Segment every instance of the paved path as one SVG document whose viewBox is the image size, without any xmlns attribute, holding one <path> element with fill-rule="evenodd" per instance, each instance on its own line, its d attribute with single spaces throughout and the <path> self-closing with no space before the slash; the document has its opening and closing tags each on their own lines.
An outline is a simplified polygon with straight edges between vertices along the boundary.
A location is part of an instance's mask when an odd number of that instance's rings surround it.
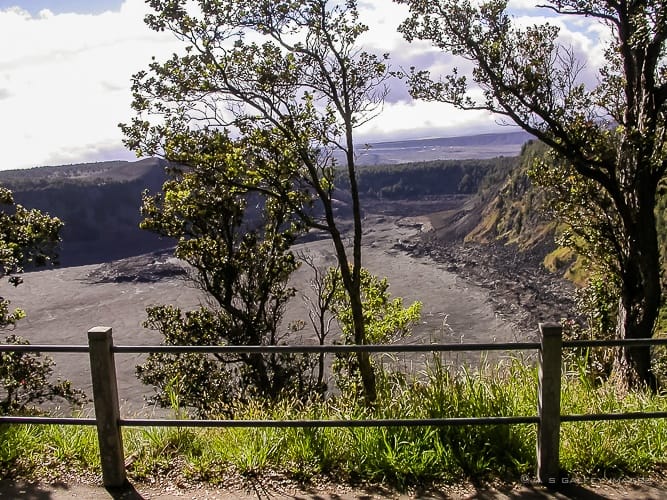
<svg viewBox="0 0 667 500">
<path fill-rule="evenodd" d="M 167 500 L 229 500 L 233 499 L 244 500 L 256 499 L 295 500 L 359 500 L 390 499 L 394 500 L 423 499 L 439 500 L 444 499 L 520 500 L 539 499 L 581 499 L 585 500 L 634 498 L 638 499 L 655 500 L 667 498 L 667 483 L 662 481 L 646 481 L 630 480 L 599 482 L 579 485 L 570 484 L 560 492 L 552 492 L 538 485 L 499 485 L 495 487 L 477 488 L 473 485 L 455 486 L 425 494 L 400 494 L 375 490 L 354 490 L 343 487 L 328 487 L 324 489 L 265 488 L 260 482 L 242 489 L 229 490 L 206 487 L 190 487 L 184 490 L 167 484 L 159 488 L 143 485 L 136 485 L 117 490 L 108 490 L 100 486 L 84 484 L 46 483 L 29 483 L 0 480 L 0 499 L 61 500 L 74 498 L 90 500 L 103 499 L 126 500 L 154 499 Z"/>
</svg>

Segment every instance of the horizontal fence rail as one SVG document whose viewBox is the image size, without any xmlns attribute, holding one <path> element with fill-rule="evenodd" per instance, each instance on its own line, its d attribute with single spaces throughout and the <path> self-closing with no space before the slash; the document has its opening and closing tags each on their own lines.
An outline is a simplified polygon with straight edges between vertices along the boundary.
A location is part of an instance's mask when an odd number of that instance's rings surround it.
<svg viewBox="0 0 667 500">
<path fill-rule="evenodd" d="M 0 344 L 0 352 L 34 352 L 79 353 L 89 353 L 90 351 L 89 346 L 85 345 L 54 345 L 48 344 L 44 345 L 34 344 Z"/>
<path fill-rule="evenodd" d="M 485 343 L 465 344 L 457 343 L 435 344 L 348 345 L 283 345 L 261 346 L 127 346 L 119 345 L 114 347 L 114 352 L 121 353 L 260 353 L 355 353 L 359 352 L 376 353 L 408 353 L 429 352 L 488 351 L 534 350 L 539 348 L 540 344 L 536 342 L 527 342 L 525 343 Z"/>
<path fill-rule="evenodd" d="M 486 343 L 454 343 L 367 345 L 190 346 L 138 345 L 113 345 L 112 328 L 96 327 L 88 332 L 89 345 L 52 345 L 10 344 L 0 345 L 0 352 L 88 353 L 90 357 L 95 418 L 78 418 L 35 416 L 0 416 L 0 424 L 24 424 L 93 425 L 97 427 L 104 486 L 120 486 L 126 482 L 121 427 L 166 427 L 255 428 L 264 427 L 287 428 L 314 428 L 337 427 L 349 428 L 372 427 L 388 427 L 506 425 L 537 424 L 537 476 L 545 484 L 555 484 L 560 471 L 559 464 L 560 423 L 565 422 L 579 422 L 667 418 L 667 412 L 646 412 L 560 415 L 560 388 L 562 372 L 562 348 L 625 347 L 667 345 L 667 339 L 591 340 L 564 341 L 560 324 L 539 324 L 540 342 Z M 403 419 L 325 420 L 206 420 L 120 418 L 114 354 L 187 353 L 214 354 L 230 353 L 239 354 L 303 353 L 308 354 L 335 353 L 410 353 L 480 351 L 537 351 L 539 355 L 538 400 L 537 415 Z"/>
<path fill-rule="evenodd" d="M 540 347 L 539 342 L 527 342 L 523 343 L 486 343 L 464 344 L 458 343 L 432 344 L 350 345 L 312 345 L 308 344 L 298 345 L 246 346 L 232 346 L 228 345 L 220 346 L 131 345 L 114 345 L 112 349 L 114 353 L 260 353 L 268 354 L 277 353 L 345 353 L 367 352 L 372 353 L 446 352 L 465 351 L 534 350 Z M 90 353 L 89 347 L 85 345 L 65 345 L 37 344 L 23 345 L 6 344 L 0 346 L 0 352 L 47 352 L 70 353 Z"/>
<path fill-rule="evenodd" d="M 407 427 L 430 426 L 436 427 L 462 425 L 531 424 L 539 423 L 539 416 L 516 416 L 514 417 L 464 417 L 409 419 L 375 419 L 353 420 L 193 420 L 165 419 L 156 420 L 150 419 L 120 419 L 121 424 L 126 426 L 197 427 L 226 427 L 247 428 L 252 427 L 301 428 L 336 427 L 350 428 L 369 427 L 397 427 L 402 426 Z"/>
<path fill-rule="evenodd" d="M 96 425 L 97 421 L 95 418 L 72 417 L 22 416 L 0 416 L 0 424 L 31 424 L 54 425 Z"/>
<path fill-rule="evenodd" d="M 565 348 L 596 347 L 619 347 L 617 346 L 630 347 L 667 345 L 667 337 L 663 338 L 639 339 L 618 339 L 596 340 L 581 340 L 563 341 L 561 345 Z"/>
</svg>

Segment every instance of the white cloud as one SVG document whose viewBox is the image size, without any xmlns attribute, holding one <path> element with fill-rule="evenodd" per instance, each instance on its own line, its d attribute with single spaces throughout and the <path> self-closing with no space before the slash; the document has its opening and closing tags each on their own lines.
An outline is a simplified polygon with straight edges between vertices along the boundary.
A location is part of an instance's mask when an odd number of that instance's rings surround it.
<svg viewBox="0 0 667 500">
<path fill-rule="evenodd" d="M 153 32 L 142 22 L 147 9 L 143 0 L 125 0 L 120 9 L 94 14 L 55 13 L 45 9 L 34 15 L 20 8 L 0 9 L 0 84 L 0 133 L 3 140 L 3 169 L 110 159 L 112 155 L 130 157 L 124 150 L 118 123 L 128 121 L 132 118 L 130 80 L 132 73 L 146 68 L 152 55 L 162 60 L 181 46 L 170 34 Z M 411 101 L 403 82 L 392 81 L 392 91 L 382 115 L 359 130 L 361 140 L 373 140 L 423 137 L 488 131 L 494 124 L 494 118 L 482 112 L 461 112 L 446 105 Z M 423 42 L 406 43 L 395 29 L 408 13 L 405 7 L 386 0 L 361 0 L 360 5 L 361 20 L 371 27 L 363 39 L 366 46 L 377 53 L 390 52 L 393 69 L 408 68 L 412 65 L 431 70 L 435 76 L 446 73 L 455 64 L 453 58 Z M 605 59 L 599 42 L 602 31 L 595 31 L 592 26 L 563 23 L 563 36 L 577 47 L 577 53 L 586 54 L 597 64 Z M 514 4 L 527 4 L 530 0 L 512 0 Z M 527 10 L 520 13 L 528 21 Z"/>
<path fill-rule="evenodd" d="M 544 3 L 534 0 L 509 0 L 507 6 L 509 10 L 514 12 L 519 11 L 534 11 L 538 9 L 538 5 L 542 4 Z M 548 11 L 548 9 L 543 8 L 539 10 L 544 13 Z"/>
<path fill-rule="evenodd" d="M 145 9 L 142 0 L 126 0 L 120 12 L 107 12 L 97 15 L 59 14 L 43 11 L 33 18 L 26 10 L 14 9 L 0 11 L 0 46 L 14 48 L 0 52 L 0 109 L 0 132 L 3 138 L 3 169 L 96 160 L 95 151 L 122 151 L 121 136 L 117 123 L 131 119 L 130 77 L 133 73 L 146 67 L 152 55 L 165 56 L 177 47 L 169 35 L 152 33 L 142 22 Z"/>
<path fill-rule="evenodd" d="M 357 129 L 359 142 L 369 142 L 455 136 L 488 132 L 497 127 L 494 117 L 489 113 L 481 111 L 474 111 L 462 112 L 447 104 L 423 101 L 398 102 L 390 106 L 386 106 L 381 116 Z M 387 123 L 392 125 L 387 128 Z"/>
</svg>

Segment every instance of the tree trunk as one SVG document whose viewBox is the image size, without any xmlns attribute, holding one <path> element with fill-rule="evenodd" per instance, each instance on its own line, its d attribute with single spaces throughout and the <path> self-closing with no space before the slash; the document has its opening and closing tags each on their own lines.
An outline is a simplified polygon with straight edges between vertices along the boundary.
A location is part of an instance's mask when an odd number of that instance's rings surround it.
<svg viewBox="0 0 667 500">
<path fill-rule="evenodd" d="M 660 259 L 655 217 L 653 210 L 654 205 L 650 204 L 651 208 L 639 216 L 640 224 L 636 224 L 628 231 L 627 252 L 621 275 L 621 293 L 619 304 L 617 327 L 617 337 L 621 339 L 641 339 L 652 338 L 661 303 Z M 614 370 L 617 380 L 628 389 L 644 387 L 657 390 L 657 380 L 651 369 L 651 347 L 647 346 L 619 347 L 615 360 Z"/>
<path fill-rule="evenodd" d="M 361 295 L 362 237 L 362 226 L 361 205 L 356 174 L 354 146 L 352 129 L 353 117 L 349 103 L 349 94 L 344 91 L 347 154 L 346 155 L 354 222 L 353 251 L 352 286 L 350 290 L 350 300 L 353 317 L 355 344 L 362 345 L 367 343 Z M 370 354 L 366 352 L 358 352 L 357 357 L 364 390 L 364 398 L 367 406 L 372 407 L 376 401 L 377 395 L 375 372 L 371 363 Z"/>
<path fill-rule="evenodd" d="M 638 346 L 634 347 L 622 347 L 618 349 L 614 364 L 614 377 L 624 389 L 642 388 L 646 387 L 653 391 L 657 390 L 657 380 L 651 369 L 651 351 L 650 346 Z M 633 316 L 627 312 L 632 310 L 633 306 L 623 305 L 624 300 L 620 299 L 617 332 L 618 338 L 632 339 L 651 338 L 653 328 L 644 329 L 642 325 L 629 318 Z"/>
<path fill-rule="evenodd" d="M 364 390 L 364 399 L 368 407 L 373 406 L 377 398 L 375 373 L 370 358 L 370 354 L 366 352 L 358 352 L 356 355 L 363 386 Z M 366 344 L 364 319 L 363 318 L 363 308 L 360 296 L 360 292 L 350 296 L 350 300 L 353 317 L 353 321 L 355 344 L 360 345 Z"/>
<path fill-rule="evenodd" d="M 263 353 L 252 353 L 250 354 L 244 355 L 246 365 L 251 369 L 249 374 L 258 390 L 263 396 L 273 399 L 280 393 L 270 379 L 267 370 L 266 360 Z"/>
</svg>

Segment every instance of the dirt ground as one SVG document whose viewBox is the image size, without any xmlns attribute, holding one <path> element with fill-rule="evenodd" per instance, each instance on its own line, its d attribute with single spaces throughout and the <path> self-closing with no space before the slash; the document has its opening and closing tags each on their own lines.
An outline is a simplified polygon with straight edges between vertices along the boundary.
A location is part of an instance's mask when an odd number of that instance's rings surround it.
<svg viewBox="0 0 667 500">
<path fill-rule="evenodd" d="M 17 324 L 15 333 L 24 337 L 34 344 L 87 344 L 86 331 L 95 326 L 112 326 L 115 344 L 132 345 L 160 344 L 160 334 L 143 328 L 146 307 L 159 304 L 174 304 L 186 309 L 196 307 L 203 299 L 200 293 L 179 275 L 152 282 L 101 282 L 96 277 L 101 266 L 93 265 L 26 273 L 23 285 L 15 289 L 0 290 L 0 295 L 11 298 L 12 306 L 24 308 L 28 316 Z M 419 219 L 403 219 L 393 216 L 373 215 L 367 217 L 363 264 L 374 273 L 389 279 L 391 296 L 403 298 L 406 305 L 416 300 L 422 301 L 422 321 L 405 343 L 510 341 L 525 339 L 526 333 L 520 331 L 509 321 L 498 316 L 488 299 L 488 291 L 462 280 L 428 257 L 413 257 L 400 248 L 419 235 Z M 145 406 L 144 398 L 151 394 L 151 389 L 141 385 L 134 375 L 136 365 L 142 361 L 142 355 L 116 355 L 119 391 L 125 417 L 149 413 L 154 409 Z M 90 374 L 89 361 L 86 354 L 53 354 L 59 374 L 90 393 Z M 330 240 L 320 240 L 299 245 L 295 251 L 309 253 L 317 265 L 334 265 L 334 251 Z M 286 321 L 305 320 L 308 326 L 307 310 L 301 295 L 296 294 L 288 311 Z M 455 353 L 445 359 L 451 364 L 478 363 L 479 353 Z M 302 266 L 294 277 L 295 288 L 308 290 L 307 282 L 312 276 L 308 266 Z M 307 328 L 289 341 L 296 344 L 312 342 L 313 336 Z M 419 369 L 424 357 L 401 360 L 414 369 Z M 0 287 L 9 287 L 4 282 Z"/>
<path fill-rule="evenodd" d="M 558 491 L 548 489 L 538 484 L 505 484 L 483 485 L 463 484 L 448 486 L 424 492 L 416 491 L 401 493 L 386 490 L 381 487 L 357 488 L 334 485 L 307 487 L 284 486 L 254 481 L 246 484 L 220 488 L 214 488 L 197 485 L 182 485 L 166 484 L 156 485 L 136 484 L 118 489 L 107 489 L 98 484 L 70 482 L 35 483 L 0 481 L 0 498 L 14 499 L 61 500 L 76 498 L 89 500 L 100 499 L 135 500 L 145 499 L 176 500 L 186 499 L 199 500 L 265 499 L 288 500 L 361 500 L 384 499 L 401 500 L 418 499 L 441 500 L 447 499 L 518 500 L 550 499 L 561 500 L 571 499 L 590 500 L 609 499 L 613 500 L 628 499 L 657 500 L 667 498 L 667 484 L 663 479 L 635 480 L 623 481 L 595 481 L 578 484 L 574 483 L 566 485 Z"/>
</svg>

